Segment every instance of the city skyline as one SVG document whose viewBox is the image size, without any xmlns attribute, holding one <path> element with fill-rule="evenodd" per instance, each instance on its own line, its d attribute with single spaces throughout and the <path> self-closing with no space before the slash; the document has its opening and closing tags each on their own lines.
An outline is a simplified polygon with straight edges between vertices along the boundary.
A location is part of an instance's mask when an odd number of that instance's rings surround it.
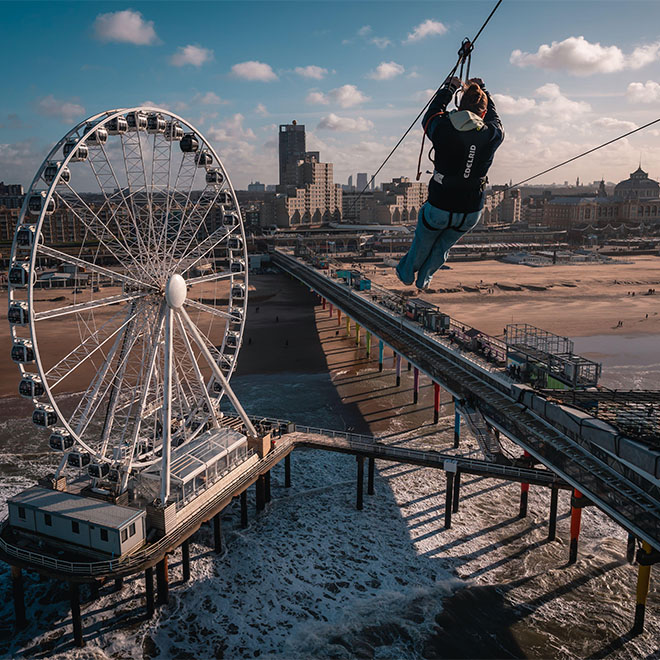
<svg viewBox="0 0 660 660">
<path fill-rule="evenodd" d="M 239 189 L 254 181 L 277 182 L 277 126 L 295 120 L 307 125 L 308 149 L 324 153 L 324 161 L 334 164 L 336 182 L 363 171 L 373 173 L 453 64 L 460 40 L 480 26 L 494 4 L 490 1 L 465 3 L 394 3 L 354 2 L 300 3 L 134 3 L 3 3 L 5 57 L 20 52 L 22 84 L 7 85 L 0 106 L 0 180 L 27 185 L 52 144 L 79 120 L 104 109 L 150 103 L 168 108 L 192 121 L 214 144 Z M 523 3 L 506 0 L 480 38 L 473 57 L 472 73 L 484 77 L 502 116 L 507 136 L 491 171 L 491 183 L 515 181 L 654 119 L 660 94 L 660 38 L 657 28 L 660 6 L 646 2 L 551 2 Z M 537 180 L 535 184 L 592 179 L 622 180 L 640 160 L 652 177 L 660 176 L 660 131 L 652 128 Z M 419 124 L 377 178 L 377 184 L 399 175 L 414 178 L 421 134 Z M 422 173 L 431 165 L 423 157 Z"/>
</svg>

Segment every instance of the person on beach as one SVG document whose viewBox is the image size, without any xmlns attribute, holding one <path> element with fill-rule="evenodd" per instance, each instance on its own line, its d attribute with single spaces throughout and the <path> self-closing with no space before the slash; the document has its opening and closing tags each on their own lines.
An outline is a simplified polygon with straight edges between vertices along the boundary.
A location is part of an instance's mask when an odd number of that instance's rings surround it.
<svg viewBox="0 0 660 660">
<path fill-rule="evenodd" d="M 478 223 L 483 209 L 488 170 L 492 163 L 495 152 L 504 139 L 502 126 L 493 101 L 480 78 L 471 79 L 464 87 L 460 79 L 454 77 L 444 82 L 423 118 L 423 129 L 433 143 L 434 155 L 434 172 L 429 184 L 428 199 L 420 209 L 414 238 L 410 249 L 396 267 L 397 276 L 402 283 L 408 286 L 414 283 L 421 290 L 428 289 L 433 275 L 445 262 L 451 247 Z M 446 108 L 456 91 L 462 87 L 462 96 L 457 110 L 446 112 Z"/>
</svg>

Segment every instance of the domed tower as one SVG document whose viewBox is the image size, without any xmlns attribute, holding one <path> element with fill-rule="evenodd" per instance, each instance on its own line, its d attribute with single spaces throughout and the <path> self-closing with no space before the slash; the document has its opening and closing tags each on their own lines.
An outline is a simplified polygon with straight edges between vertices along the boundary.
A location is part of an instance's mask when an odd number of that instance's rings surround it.
<svg viewBox="0 0 660 660">
<path fill-rule="evenodd" d="M 660 183 L 654 180 L 650 179 L 647 172 L 643 171 L 640 164 L 637 170 L 630 174 L 630 178 L 617 184 L 615 188 L 615 196 L 625 199 L 647 199 L 658 198 L 660 195 Z"/>
</svg>

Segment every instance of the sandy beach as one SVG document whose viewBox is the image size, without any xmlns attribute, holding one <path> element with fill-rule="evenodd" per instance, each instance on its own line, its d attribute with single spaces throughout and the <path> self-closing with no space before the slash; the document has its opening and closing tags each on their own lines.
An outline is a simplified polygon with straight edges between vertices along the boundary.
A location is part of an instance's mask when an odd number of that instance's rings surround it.
<svg viewBox="0 0 660 660">
<path fill-rule="evenodd" d="M 573 337 L 619 333 L 660 334 L 660 257 L 644 255 L 634 258 L 634 263 L 558 265 L 537 268 L 494 261 L 462 262 L 448 262 L 449 269 L 440 269 L 434 276 L 429 292 L 419 296 L 432 302 L 455 318 L 493 335 L 501 334 L 506 323 L 527 323 L 560 335 Z M 397 279 L 392 267 L 367 265 L 368 276 L 386 288 L 416 296 L 419 292 L 413 287 L 406 287 Z M 647 295 L 648 289 L 657 289 L 656 296 Z"/>
</svg>

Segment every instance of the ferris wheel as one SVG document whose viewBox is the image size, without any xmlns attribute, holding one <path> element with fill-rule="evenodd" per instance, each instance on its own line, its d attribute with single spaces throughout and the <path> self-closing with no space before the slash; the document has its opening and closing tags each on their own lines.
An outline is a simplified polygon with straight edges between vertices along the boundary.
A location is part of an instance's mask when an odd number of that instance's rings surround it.
<svg viewBox="0 0 660 660">
<path fill-rule="evenodd" d="M 77 124 L 56 144 L 38 170 L 25 197 L 14 238 L 8 280 L 12 357 L 21 371 L 19 394 L 34 401 L 33 423 L 50 432 L 49 446 L 63 455 L 58 469 L 82 469 L 117 492 L 125 491 L 130 476 L 160 461 L 163 467 L 163 500 L 169 493 L 170 451 L 219 425 L 221 397 L 227 396 L 252 436 L 256 432 L 229 385 L 243 337 L 248 291 L 247 253 L 244 229 L 236 194 L 217 154 L 200 132 L 180 117 L 159 108 L 139 107 L 104 112 Z"/>
</svg>

